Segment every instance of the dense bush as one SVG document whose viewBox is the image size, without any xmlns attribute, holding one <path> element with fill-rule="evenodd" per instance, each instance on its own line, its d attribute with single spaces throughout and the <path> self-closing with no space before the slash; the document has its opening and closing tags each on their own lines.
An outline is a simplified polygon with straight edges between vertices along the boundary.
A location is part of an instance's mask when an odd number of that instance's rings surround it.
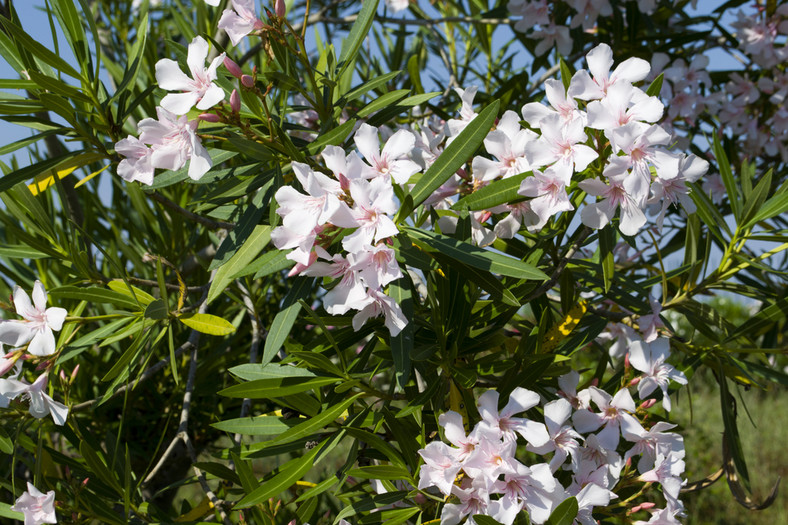
<svg viewBox="0 0 788 525">
<path fill-rule="evenodd" d="M 311 1 L 49 0 L 44 7 L 56 44 L 42 45 L 38 27 L 24 27 L 11 0 L 0 5 L 0 54 L 19 75 L 0 81 L 0 118 L 33 131 L 0 151 L 17 154 L 0 179 L 0 286 L 10 298 L 0 330 L 4 351 L 0 384 L 0 442 L 5 500 L 0 515 L 33 523 L 423 523 L 678 523 L 687 514 L 681 497 L 726 476 L 733 499 L 750 509 L 766 508 L 777 495 L 754 499 L 738 426 L 743 412 L 734 390 L 785 385 L 786 235 L 788 136 L 788 6 L 732 0 L 703 12 L 686 0 L 566 0 Z M 671 401 L 698 370 L 711 371 L 724 426 L 721 470 L 703 481 L 684 479 L 685 440 L 670 417 Z M 708 298 L 720 294 L 733 298 L 738 308 Z"/>
</svg>

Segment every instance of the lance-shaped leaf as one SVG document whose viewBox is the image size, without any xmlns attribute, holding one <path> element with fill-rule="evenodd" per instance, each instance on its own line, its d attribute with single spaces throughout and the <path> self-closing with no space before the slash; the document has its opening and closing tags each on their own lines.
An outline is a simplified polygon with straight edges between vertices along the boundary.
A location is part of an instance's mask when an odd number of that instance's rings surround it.
<svg viewBox="0 0 788 525">
<path fill-rule="evenodd" d="M 262 364 L 266 364 L 271 361 L 287 338 L 298 316 L 300 309 L 299 300 L 306 298 L 311 289 L 313 279 L 306 277 L 299 277 L 294 280 L 288 293 L 284 299 L 280 310 L 275 317 L 265 341 Z"/>
<path fill-rule="evenodd" d="M 523 279 L 540 280 L 547 280 L 548 276 L 535 267 L 520 260 L 488 250 L 445 236 L 419 229 L 407 227 L 403 229 L 417 245 L 427 252 L 436 251 L 446 256 L 459 261 L 469 266 L 501 275 Z"/>
<path fill-rule="evenodd" d="M 219 336 L 224 336 L 233 333 L 236 329 L 231 323 L 223 318 L 210 314 L 195 313 L 195 314 L 182 315 L 178 317 L 180 322 L 192 329 L 205 334 Z"/>
<path fill-rule="evenodd" d="M 499 102 L 495 101 L 480 112 L 444 150 L 432 165 L 418 180 L 410 193 L 413 199 L 414 206 L 418 206 L 460 169 L 465 162 L 472 156 L 488 134 L 498 114 Z"/>
<path fill-rule="evenodd" d="M 314 377 L 310 378 L 300 377 L 282 377 L 278 378 L 259 379 L 228 387 L 220 391 L 219 394 L 227 397 L 256 399 L 265 398 L 271 399 L 286 396 L 339 382 L 342 379 L 335 377 Z"/>
<path fill-rule="evenodd" d="M 528 176 L 532 176 L 532 172 L 528 171 L 509 178 L 493 182 L 458 200 L 452 207 L 452 209 L 459 210 L 482 210 L 489 209 L 502 204 L 509 203 L 522 199 L 522 195 L 518 193 L 522 181 Z"/>
</svg>

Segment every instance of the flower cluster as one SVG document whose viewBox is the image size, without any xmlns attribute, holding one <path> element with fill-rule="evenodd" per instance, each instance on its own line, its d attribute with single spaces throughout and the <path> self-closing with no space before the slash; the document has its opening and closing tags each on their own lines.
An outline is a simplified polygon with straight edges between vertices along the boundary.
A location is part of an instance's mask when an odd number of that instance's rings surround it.
<svg viewBox="0 0 788 525">
<path fill-rule="evenodd" d="M 650 523 L 676 524 L 684 508 L 678 497 L 683 484 L 684 452 L 683 437 L 670 431 L 675 425 L 660 421 L 649 425 L 650 414 L 645 411 L 656 402 L 648 397 L 659 387 L 663 392 L 663 406 L 669 410 L 668 381 L 687 383 L 683 375 L 664 362 L 670 352 L 667 339 L 658 339 L 652 343 L 639 342 L 630 348 L 629 363 L 643 373 L 628 384 L 637 384 L 638 397 L 645 402 L 638 408 L 627 386 L 612 395 L 594 386 L 578 391 L 579 373 L 573 372 L 559 378 L 557 398 L 543 404 L 544 423 L 514 416 L 540 405 L 540 395 L 518 386 L 511 394 L 504 408 L 498 410 L 499 393 L 494 390 L 485 391 L 478 399 L 478 411 L 481 419 L 467 435 L 461 414 L 452 411 L 441 414 L 438 421 L 448 442 L 434 441 L 418 452 L 424 461 L 420 469 L 419 489 L 437 488 L 448 499 L 442 510 L 441 522 L 450 525 L 459 523 L 464 517 L 483 514 L 510 525 L 520 511 L 526 510 L 532 523 L 544 523 L 559 504 L 569 497 L 576 497 L 579 510 L 576 521 L 588 525 L 596 523 L 593 514 L 595 507 L 604 507 L 617 497 L 617 487 L 639 483 L 658 483 L 661 487 L 666 507 L 656 510 L 654 502 L 643 502 L 636 507 L 654 512 Z M 517 458 L 521 437 L 527 451 L 544 457 L 545 462 L 526 465 Z"/>
<path fill-rule="evenodd" d="M 156 77 L 159 87 L 168 91 L 176 91 L 165 96 L 157 109 L 158 119 L 146 118 L 138 123 L 139 137 L 129 136 L 115 144 L 116 152 L 124 156 L 117 169 L 118 174 L 127 181 L 137 181 L 149 185 L 153 183 L 155 168 L 173 170 L 183 168 L 189 161 L 188 176 L 197 181 L 212 167 L 212 161 L 196 132 L 200 120 L 191 120 L 185 115 L 194 107 L 201 110 L 212 108 L 226 97 L 224 91 L 214 83 L 217 77 L 217 69 L 224 59 L 224 54 L 218 55 L 206 69 L 205 64 L 209 50 L 209 43 L 198 35 L 188 46 L 187 62 L 191 75 L 185 74 L 177 63 L 170 59 L 161 59 L 156 65 Z"/>
<path fill-rule="evenodd" d="M 340 147 L 329 146 L 321 153 L 325 166 L 332 176 L 312 170 L 309 165 L 293 162 L 293 171 L 306 195 L 286 185 L 275 193 L 283 223 L 272 232 L 272 240 L 278 249 L 294 249 L 286 256 L 297 263 L 292 273 L 337 278 L 338 282 L 323 298 L 325 309 L 332 314 L 341 315 L 351 310 L 359 310 L 352 322 L 357 331 L 369 318 L 384 315 L 386 324 L 392 335 L 396 335 L 407 323 L 399 305 L 382 291 L 387 285 L 402 276 L 394 251 L 387 245 L 387 241 L 399 232 L 392 217 L 398 209 L 393 184 L 405 184 L 421 167 L 406 156 L 414 148 L 415 138 L 409 131 L 401 130 L 394 134 L 381 149 L 377 128 L 362 123 L 354 138 L 360 155 L 354 151 L 347 155 Z M 329 253 L 341 232 L 340 253 Z M 346 234 L 348 228 L 354 228 L 353 233 Z"/>
<path fill-rule="evenodd" d="M 579 70 L 571 79 L 567 90 L 560 80 L 546 80 L 545 87 L 548 106 L 538 103 L 528 103 L 522 109 L 522 117 L 532 129 L 520 126 L 520 116 L 508 110 L 484 141 L 485 149 L 496 158 L 475 157 L 472 162 L 472 188 L 477 189 L 494 180 L 508 178 L 524 172 L 532 172 L 522 181 L 519 193 L 529 200 L 490 209 L 492 213 L 510 212 L 490 233 L 483 224 L 491 215 L 478 215 L 474 227 L 483 232 L 474 237 L 487 244 L 497 237 L 510 238 L 523 226 L 538 232 L 554 214 L 574 209 L 569 197 L 569 189 L 579 188 L 599 200 L 585 206 L 581 213 L 582 223 L 594 229 L 603 229 L 620 212 L 619 230 L 626 235 L 634 235 L 646 224 L 646 211 L 653 210 L 657 227 L 661 229 L 668 206 L 681 204 L 689 214 L 695 210 L 688 183 L 697 181 L 708 169 L 708 163 L 699 157 L 668 151 L 672 136 L 656 123 L 663 115 L 664 107 L 657 97 L 649 95 L 634 85 L 648 76 L 650 65 L 642 59 L 630 58 L 613 69 L 612 50 L 605 44 L 601 44 L 586 54 L 589 70 Z M 602 176 L 586 179 L 589 166 Z M 471 105 L 465 96 L 470 90 L 462 92 L 464 112 Z M 464 115 L 459 122 L 470 121 Z"/>
<path fill-rule="evenodd" d="M 20 397 L 29 399 L 29 413 L 36 418 L 41 418 L 51 415 L 56 425 L 64 425 L 68 412 L 68 408 L 55 400 L 46 393 L 48 374 L 42 374 L 31 384 L 18 378 L 22 371 L 22 360 L 33 357 L 44 357 L 54 354 L 56 350 L 56 344 L 53 332 L 61 329 L 67 314 L 65 309 L 57 307 L 46 308 L 47 294 L 40 280 L 34 283 L 32 304 L 29 295 L 18 286 L 14 289 L 13 299 L 17 314 L 24 320 L 0 320 L 0 343 L 15 348 L 0 359 L 0 376 L 14 369 L 15 373 L 9 378 L 0 378 L 0 407 L 5 408 L 9 406 L 11 401 Z"/>
</svg>

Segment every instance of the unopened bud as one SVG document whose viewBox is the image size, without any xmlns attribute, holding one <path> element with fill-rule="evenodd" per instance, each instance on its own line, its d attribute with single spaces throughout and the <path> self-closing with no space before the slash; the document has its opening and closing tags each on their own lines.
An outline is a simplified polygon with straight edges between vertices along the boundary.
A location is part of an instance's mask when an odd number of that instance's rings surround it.
<svg viewBox="0 0 788 525">
<path fill-rule="evenodd" d="M 229 100 L 230 105 L 231 109 L 234 113 L 240 112 L 241 106 L 240 96 L 237 90 L 234 89 L 231 94 Z"/>
<path fill-rule="evenodd" d="M 61 369 L 59 373 L 59 376 L 62 382 L 66 383 L 67 381 L 67 379 L 65 373 L 63 369 Z"/>
<path fill-rule="evenodd" d="M 628 386 L 634 386 L 638 384 L 641 380 L 642 378 L 643 377 L 639 376 L 634 378 L 629 382 Z"/>
<path fill-rule="evenodd" d="M 73 370 L 70 377 L 72 383 L 74 381 L 77 376 L 80 366 L 78 363 Z"/>
<path fill-rule="evenodd" d="M 218 115 L 210 113 L 203 113 L 198 116 L 199 119 L 206 122 L 217 123 L 215 122 L 220 122 L 221 119 Z"/>
<path fill-rule="evenodd" d="M 650 408 L 656 404 L 657 400 L 655 399 L 651 399 L 644 401 L 638 408 L 638 410 L 646 410 Z"/>
<path fill-rule="evenodd" d="M 227 56 L 226 55 L 223 62 L 226 69 L 236 78 L 240 79 L 243 74 L 241 69 L 239 65 Z"/>
<path fill-rule="evenodd" d="M 84 486 L 86 486 L 87 485 L 90 478 L 88 477 L 83 480 L 81 484 Z"/>
<path fill-rule="evenodd" d="M 629 515 L 633 514 L 642 510 L 647 510 L 653 508 L 656 504 L 653 502 L 644 502 L 628 510 L 627 513 Z"/>
<path fill-rule="evenodd" d="M 37 371 L 42 370 L 46 368 L 50 365 L 50 361 L 46 360 L 39 363 L 35 370 Z"/>
<path fill-rule="evenodd" d="M 284 18 L 286 14 L 286 6 L 284 0 L 276 0 L 275 3 L 275 12 L 276 16 L 280 18 Z"/>
<path fill-rule="evenodd" d="M 252 88 L 254 85 L 254 79 L 249 75 L 243 74 L 240 79 L 242 85 L 248 88 Z"/>
</svg>

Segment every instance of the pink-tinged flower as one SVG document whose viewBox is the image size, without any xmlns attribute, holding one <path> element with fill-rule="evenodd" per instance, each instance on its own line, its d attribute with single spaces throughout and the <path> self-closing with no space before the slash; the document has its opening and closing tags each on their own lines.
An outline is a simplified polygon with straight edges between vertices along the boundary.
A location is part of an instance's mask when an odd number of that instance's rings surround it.
<svg viewBox="0 0 788 525">
<path fill-rule="evenodd" d="M 676 425 L 660 421 L 653 425 L 650 430 L 645 430 L 635 418 L 627 418 L 621 422 L 622 437 L 635 445 L 625 453 L 624 459 L 626 463 L 632 456 L 641 455 L 637 467 L 639 472 L 643 473 L 653 468 L 655 464 L 657 453 L 667 454 L 672 453 L 680 457 L 685 456 L 683 437 L 676 433 L 664 432 L 676 427 Z"/>
<path fill-rule="evenodd" d="M 613 158 L 606 171 L 622 173 L 631 167 L 632 173 L 624 182 L 624 186 L 628 193 L 633 196 L 642 208 L 648 198 L 651 179 L 651 164 L 655 167 L 659 176 L 668 179 L 675 178 L 678 174 L 680 157 L 656 146 L 668 144 L 671 139 L 670 135 L 657 124 L 644 129 L 642 123 L 636 122 L 630 122 L 611 131 L 610 140 L 615 153 L 624 152 L 623 156 Z"/>
<path fill-rule="evenodd" d="M 571 52 L 572 44 L 569 28 L 563 25 L 558 25 L 552 22 L 542 25 L 540 29 L 533 32 L 532 36 L 538 43 L 534 51 L 534 56 L 541 56 L 545 54 L 555 46 L 560 55 L 566 56 Z"/>
<path fill-rule="evenodd" d="M 499 434 L 488 427 L 480 426 L 475 429 L 479 438 L 479 442 L 468 456 L 461 464 L 466 474 L 475 480 L 483 482 L 488 489 L 492 487 L 500 475 L 513 471 L 514 465 L 518 462 L 513 458 L 516 451 L 516 440 L 501 440 Z"/>
<path fill-rule="evenodd" d="M 403 276 L 395 256 L 395 251 L 381 243 L 373 246 L 369 245 L 363 246 L 361 250 L 347 255 L 350 262 L 350 268 L 358 273 L 362 281 L 370 288 L 375 289 L 384 287 L 393 281 Z"/>
<path fill-rule="evenodd" d="M 643 122 L 652 123 L 656 122 L 662 117 L 664 106 L 657 97 L 649 97 L 639 89 L 625 83 L 617 83 L 609 88 L 607 94 L 603 99 L 591 101 L 588 105 L 588 127 L 604 130 L 608 138 L 613 130 L 632 122 Z M 643 124 L 642 128 L 649 127 Z"/>
<path fill-rule="evenodd" d="M 540 127 L 542 120 L 551 115 L 559 115 L 561 120 L 565 124 L 577 119 L 581 119 L 584 123 L 585 114 L 578 109 L 577 103 L 573 98 L 567 97 L 567 92 L 562 82 L 556 79 L 549 79 L 545 81 L 545 95 L 552 108 L 548 107 L 543 104 L 534 102 L 525 104 L 522 109 L 523 119 L 529 123 L 532 127 Z"/>
<path fill-rule="evenodd" d="M 682 385 L 688 383 L 684 374 L 665 362 L 669 355 L 669 340 L 665 338 L 660 338 L 650 343 L 636 341 L 631 345 L 629 360 L 631 365 L 636 369 L 644 373 L 644 377 L 637 383 L 638 394 L 643 400 L 659 387 L 663 393 L 663 407 L 669 412 L 671 408 L 671 403 L 668 394 L 668 387 L 671 380 Z"/>
<path fill-rule="evenodd" d="M 370 172 L 369 167 L 363 161 L 355 151 L 346 155 L 344 150 L 337 146 L 327 146 L 321 154 L 325 164 L 339 182 L 342 190 L 349 191 L 350 185 L 350 181 L 365 178 L 373 178 L 375 175 Z"/>
<path fill-rule="evenodd" d="M 18 286 L 15 288 L 13 299 L 17 314 L 24 318 L 24 321 L 7 321 L 0 323 L 0 342 L 13 346 L 19 346 L 29 341 L 28 352 L 37 356 L 45 356 L 53 354 L 56 349 L 55 337 L 53 332 L 61 329 L 67 313 L 65 309 L 57 307 L 46 308 L 47 294 L 42 283 L 37 280 L 34 285 L 33 292 L 33 303 L 31 304 L 30 296 Z"/>
<path fill-rule="evenodd" d="M 390 297 L 378 290 L 371 289 L 367 291 L 368 297 L 363 303 L 353 307 L 360 310 L 352 319 L 352 323 L 354 330 L 358 331 L 368 319 L 384 315 L 384 323 L 392 336 L 397 336 L 408 323 L 408 319 L 404 315 L 399 304 Z"/>
<path fill-rule="evenodd" d="M 115 144 L 115 151 L 126 158 L 120 162 L 117 168 L 117 173 L 125 180 L 130 182 L 137 181 L 150 186 L 153 182 L 154 172 L 155 169 L 152 163 L 152 158 L 153 150 L 137 138 L 130 135 L 125 139 L 123 139 Z"/>
<path fill-rule="evenodd" d="M 694 183 L 707 172 L 709 166 L 708 162 L 693 155 L 681 157 L 679 163 L 677 176 L 672 178 L 664 178 L 658 174 L 652 185 L 653 196 L 647 203 L 652 204 L 661 203 L 661 208 L 656 219 L 656 226 L 661 230 L 663 222 L 668 206 L 681 204 L 687 213 L 693 213 L 696 209 L 694 202 L 689 195 L 690 188 L 686 183 Z"/>
<path fill-rule="evenodd" d="M 585 409 L 578 410 L 572 417 L 574 428 L 581 433 L 592 432 L 603 426 L 603 428 L 597 436 L 602 446 L 611 450 L 615 450 L 619 442 L 620 430 L 620 423 L 623 418 L 632 417 L 629 413 L 633 413 L 637 410 L 631 395 L 626 388 L 620 390 L 613 396 L 596 387 L 590 387 L 591 398 L 601 412 L 595 413 Z"/>
<path fill-rule="evenodd" d="M 461 462 L 465 460 L 474 450 L 479 443 L 479 440 L 476 432 L 471 432 L 471 434 L 466 436 L 462 416 L 458 413 L 451 410 L 440 415 L 438 421 L 439 425 L 444 428 L 444 434 L 451 444 L 457 447 L 456 456 L 457 460 Z"/>
<path fill-rule="evenodd" d="M 646 222 L 646 216 L 636 200 L 625 188 L 624 183 L 627 176 L 627 172 L 621 173 L 610 172 L 605 174 L 609 180 L 609 185 L 598 179 L 588 179 L 580 182 L 577 186 L 592 196 L 602 197 L 603 200 L 585 206 L 581 213 L 581 220 L 585 225 L 595 229 L 601 229 L 611 221 L 618 207 L 621 211 L 621 218 L 619 224 L 620 231 L 627 236 L 635 235 Z M 614 157 L 608 167 L 613 166 L 612 161 L 619 157 Z"/>
<path fill-rule="evenodd" d="M 351 181 L 350 192 L 354 202 L 351 212 L 353 220 L 358 229 L 343 239 L 342 246 L 349 252 L 360 252 L 364 246 L 381 241 L 398 233 L 397 227 L 388 215 L 393 215 L 397 209 L 393 189 L 389 181 L 380 177 L 367 181 L 362 179 Z"/>
<path fill-rule="evenodd" d="M 178 116 L 162 107 L 157 107 L 158 121 L 151 118 L 143 119 L 138 125 L 141 141 L 151 145 L 153 152 L 151 156 L 151 163 L 154 168 L 173 170 L 181 169 L 189 160 L 188 176 L 194 180 L 198 180 L 212 167 L 212 161 L 210 156 L 202 145 L 196 131 L 199 121 L 195 120 L 190 122 L 186 116 Z"/>
<path fill-rule="evenodd" d="M 590 394 L 590 390 L 587 389 L 577 392 L 577 387 L 579 383 L 580 377 L 578 372 L 573 370 L 568 373 L 563 375 L 558 378 L 558 382 L 559 388 L 558 395 L 567 400 L 575 410 L 589 408 L 591 399 Z"/>
<path fill-rule="evenodd" d="M 465 516 L 472 516 L 478 514 L 488 514 L 488 507 L 490 504 L 489 494 L 486 486 L 482 480 L 474 480 L 470 488 L 463 489 L 455 485 L 452 488 L 452 495 L 456 496 L 461 502 L 457 504 L 451 503 L 444 505 L 441 515 L 440 522 L 443 525 L 457 525 Z M 466 522 L 469 525 L 477 525 L 472 517 Z"/>
<path fill-rule="evenodd" d="M 611 358 L 618 359 L 625 356 L 631 343 L 639 338 L 634 329 L 629 326 L 622 323 L 609 323 L 604 332 L 597 337 L 597 340 L 602 342 L 613 341 L 608 351 Z"/>
<path fill-rule="evenodd" d="M 562 398 L 551 402 L 545 405 L 544 410 L 545 423 L 549 437 L 548 442 L 539 447 L 531 445 L 527 446 L 528 450 L 542 456 L 550 452 L 555 452 L 549 464 L 550 469 L 554 472 L 563 464 L 568 456 L 572 456 L 573 461 L 575 461 L 575 455 L 580 446 L 578 441 L 582 440 L 582 436 L 569 425 L 565 424 L 572 415 L 572 407 L 568 400 Z"/>
<path fill-rule="evenodd" d="M 47 374 L 41 374 L 32 385 L 16 379 L 0 379 L 0 397 L 10 401 L 21 395 L 22 396 L 29 399 L 29 413 L 34 417 L 38 419 L 51 415 L 55 424 L 60 426 L 64 425 L 69 411 L 65 405 L 55 401 L 48 395 L 44 392 L 47 382 Z"/>
<path fill-rule="evenodd" d="M 424 463 L 421 467 L 419 473 L 419 481 L 418 488 L 423 489 L 432 486 L 436 486 L 441 492 L 447 496 L 451 494 L 455 479 L 461 468 L 461 465 L 457 457 L 456 450 L 439 441 L 433 441 L 424 448 L 418 451 L 419 455 L 424 459 Z"/>
<path fill-rule="evenodd" d="M 533 131 L 522 129 L 519 122 L 519 118 L 515 112 L 507 110 L 501 118 L 495 130 L 491 131 L 484 140 L 484 144 L 487 151 L 499 160 L 495 161 L 482 157 L 475 157 L 472 162 L 472 167 L 475 179 L 480 181 L 487 182 L 499 177 L 507 178 L 530 170 L 530 166 L 525 156 L 526 144 L 531 141 L 536 139 L 537 135 Z"/>
<path fill-rule="evenodd" d="M 15 501 L 14 505 L 9 510 L 24 513 L 24 525 L 32 525 L 53 524 L 57 523 L 54 505 L 55 495 L 55 491 L 48 491 L 45 495 L 41 492 L 32 484 L 28 482 L 26 491 Z"/>
<path fill-rule="evenodd" d="M 662 309 L 662 304 L 651 297 L 649 297 L 649 302 L 652 313 L 650 314 L 640 316 L 638 322 L 640 331 L 643 335 L 643 342 L 650 343 L 656 339 L 658 334 L 657 332 L 658 328 L 665 326 L 660 317 L 660 313 Z"/>
<path fill-rule="evenodd" d="M 478 86 L 471 86 L 464 90 L 460 88 L 455 88 L 455 92 L 460 96 L 461 100 L 460 119 L 451 119 L 446 122 L 447 134 L 449 138 L 448 143 L 454 138 L 475 118 L 477 114 L 473 109 L 473 100 L 477 92 Z"/>
<path fill-rule="evenodd" d="M 589 71 L 579 70 L 572 78 L 569 90 L 569 97 L 585 100 L 591 100 L 603 98 L 611 86 L 619 82 L 632 83 L 643 80 L 648 74 L 651 66 L 644 60 L 637 58 L 630 58 L 621 63 L 611 74 L 610 70 L 614 63 L 612 49 L 606 44 L 600 44 L 589 52 L 586 56 Z"/>
<path fill-rule="evenodd" d="M 225 9 L 218 23 L 218 28 L 224 30 L 227 34 L 234 46 L 236 46 L 248 35 L 255 30 L 261 29 L 263 25 L 262 21 L 257 17 L 254 0 L 232 0 L 232 9 Z"/>
<path fill-rule="evenodd" d="M 653 511 L 651 509 L 652 515 L 648 522 L 640 520 L 633 523 L 633 525 L 681 525 L 681 522 L 678 518 L 678 516 L 683 516 L 683 510 L 681 507 L 675 508 L 669 505 L 664 509 L 660 509 Z"/>
<path fill-rule="evenodd" d="M 617 497 L 617 495 L 604 487 L 591 483 L 582 488 L 576 496 L 578 503 L 579 510 L 575 520 L 583 525 L 596 525 L 597 521 L 592 517 L 593 508 L 599 506 L 607 506 L 610 502 L 610 500 Z"/>
<path fill-rule="evenodd" d="M 364 123 L 360 127 L 354 137 L 355 144 L 362 155 L 370 164 L 372 169 L 376 176 L 393 179 L 397 184 L 405 184 L 413 174 L 417 173 L 421 168 L 413 161 L 406 157 L 415 149 L 415 136 L 408 130 L 399 130 L 387 140 L 381 152 L 377 128 Z"/>
<path fill-rule="evenodd" d="M 186 114 L 190 109 L 196 105 L 197 109 L 204 110 L 209 109 L 224 99 L 225 94 L 222 88 L 212 83 L 217 77 L 216 70 L 223 61 L 225 56 L 224 52 L 214 59 L 208 68 L 203 67 L 209 51 L 209 43 L 197 35 L 188 46 L 187 63 L 191 73 L 191 78 L 183 72 L 177 62 L 170 59 L 160 59 L 156 65 L 156 77 L 159 87 L 168 91 L 181 91 L 183 93 L 169 94 L 162 99 L 160 106 L 178 115 Z"/>
<path fill-rule="evenodd" d="M 525 148 L 525 153 L 532 167 L 552 165 L 555 169 L 560 171 L 562 176 L 570 178 L 573 172 L 582 172 L 599 155 L 593 149 L 581 143 L 588 139 L 581 119 L 575 119 L 565 124 L 559 115 L 550 115 L 539 121 L 542 133 L 540 138 L 527 144 Z"/>
<path fill-rule="evenodd" d="M 639 476 L 638 480 L 648 482 L 658 482 L 662 487 L 663 493 L 669 505 L 674 506 L 679 506 L 678 497 L 682 486 L 686 482 L 680 478 L 685 469 L 685 463 L 682 458 L 683 456 L 683 450 L 681 454 L 672 453 L 664 454 L 658 452 L 653 469 Z"/>
<path fill-rule="evenodd" d="M 351 263 L 345 258 L 338 254 L 331 256 L 319 246 L 314 249 L 320 257 L 332 262 L 317 261 L 301 272 L 305 275 L 310 276 L 330 277 L 341 280 L 327 292 L 323 298 L 323 306 L 330 315 L 341 315 L 363 303 L 367 299 L 366 289 L 359 277 L 359 273 L 351 269 Z"/>
<path fill-rule="evenodd" d="M 553 477 L 550 467 L 546 464 L 542 463 L 528 467 L 516 461 L 513 470 L 504 474 L 504 479 L 497 481 L 494 485 L 495 491 L 504 495 L 499 501 L 507 508 L 515 507 L 519 509 L 523 506 L 527 508 L 531 523 L 540 524 L 547 520 L 555 507 L 567 497 L 562 488 Z M 506 504 L 507 500 L 512 504 Z M 506 523 L 498 519 L 502 523 Z"/>
<path fill-rule="evenodd" d="M 549 439 L 547 431 L 543 424 L 526 419 L 513 417 L 514 415 L 525 411 L 539 404 L 539 395 L 535 392 L 519 387 L 513 390 L 505 407 L 499 413 L 498 408 L 499 393 L 495 390 L 488 390 L 481 395 L 478 400 L 478 408 L 484 424 L 497 432 L 507 441 L 516 441 L 518 433 L 524 437 L 529 443 L 535 446 L 544 445 Z"/>
<path fill-rule="evenodd" d="M 533 176 L 525 178 L 521 183 L 518 194 L 533 198 L 529 202 L 531 211 L 540 219 L 535 225 L 529 226 L 529 230 L 540 230 L 552 216 L 563 211 L 568 211 L 575 209 L 569 200 L 565 187 L 570 183 L 571 176 L 567 170 L 557 169 L 551 166 L 543 172 L 533 168 Z"/>
</svg>

